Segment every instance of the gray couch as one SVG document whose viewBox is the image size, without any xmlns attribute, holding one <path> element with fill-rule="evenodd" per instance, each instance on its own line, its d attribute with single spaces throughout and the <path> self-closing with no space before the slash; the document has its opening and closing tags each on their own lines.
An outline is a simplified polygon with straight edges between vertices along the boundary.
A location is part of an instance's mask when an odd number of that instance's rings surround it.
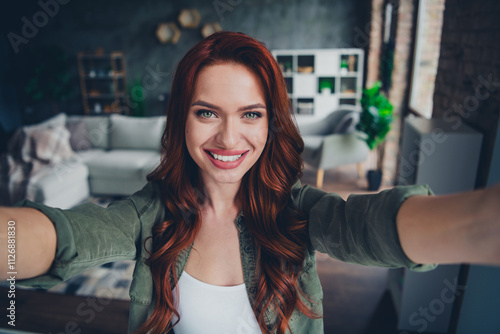
<svg viewBox="0 0 500 334">
<path fill-rule="evenodd" d="M 103 116 L 68 116 L 61 114 L 41 124 L 23 129 L 24 143 L 20 149 L 26 158 L 33 166 L 29 177 L 21 183 L 25 183 L 25 198 L 55 207 L 69 208 L 80 203 L 92 195 L 98 196 L 107 195 L 129 195 L 142 188 L 146 183 L 146 176 L 159 163 L 160 157 L 161 138 L 165 125 L 165 117 L 156 117 L 138 118 L 119 115 Z M 54 133 L 57 133 L 57 140 L 53 140 Z M 10 186 L 12 192 L 16 186 Z"/>
<path fill-rule="evenodd" d="M 304 142 L 304 150 L 302 156 L 305 162 L 317 169 L 317 178 L 316 187 L 321 188 L 323 184 L 324 170 L 338 167 L 343 165 L 357 163 L 358 167 L 358 174 L 361 178 L 362 172 L 362 168 L 361 163 L 366 160 L 369 152 L 369 148 L 361 138 L 361 134 L 356 131 L 355 127 L 359 120 L 359 109 L 354 106 L 347 105 L 343 105 L 323 119 L 310 123 L 304 124 L 298 123 L 299 129 Z"/>
</svg>

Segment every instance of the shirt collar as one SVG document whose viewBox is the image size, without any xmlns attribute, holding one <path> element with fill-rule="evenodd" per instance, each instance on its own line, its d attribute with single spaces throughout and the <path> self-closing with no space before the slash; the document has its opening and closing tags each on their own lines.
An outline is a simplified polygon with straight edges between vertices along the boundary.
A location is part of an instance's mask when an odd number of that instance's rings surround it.
<svg viewBox="0 0 500 334">
<path fill-rule="evenodd" d="M 235 223 L 239 231 L 239 232 L 243 232 L 246 228 L 245 221 L 243 214 L 243 211 L 240 211 L 240 212 L 235 220 Z"/>
</svg>

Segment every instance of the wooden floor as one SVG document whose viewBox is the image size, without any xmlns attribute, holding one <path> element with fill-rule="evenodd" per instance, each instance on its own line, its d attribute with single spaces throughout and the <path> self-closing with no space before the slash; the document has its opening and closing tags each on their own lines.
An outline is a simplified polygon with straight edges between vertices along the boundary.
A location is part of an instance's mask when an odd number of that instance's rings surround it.
<svg viewBox="0 0 500 334">
<path fill-rule="evenodd" d="M 11 320 L 5 317 L 4 312 L 8 301 L 6 288 L 0 288 L 0 304 L 2 308 L 0 324 L 0 333 L 9 333 L 2 330 L 7 329 L 33 333 L 69 334 L 118 334 L 127 333 L 128 323 L 129 301 L 123 301 L 66 295 L 36 291 L 17 289 L 15 299 L 16 310 L 15 315 L 15 327 L 11 327 L 6 322 Z"/>
<path fill-rule="evenodd" d="M 344 263 L 330 258 L 326 254 L 317 253 L 317 268 L 324 292 L 324 319 L 325 333 L 330 334 L 394 334 L 399 333 L 396 329 L 397 317 L 390 296 L 386 289 L 388 269 L 362 266 Z M 338 193 L 344 200 L 352 193 L 368 193 L 366 180 L 358 178 L 356 165 L 350 165 L 331 170 L 325 171 L 323 190 Z M 316 171 L 306 165 L 301 183 L 314 186 L 316 181 Z M 382 186 L 380 190 L 387 189 Z"/>
<path fill-rule="evenodd" d="M 324 314 L 325 334 L 398 334 L 395 328 L 396 318 L 390 297 L 386 291 L 387 269 L 367 267 L 342 263 L 318 253 L 317 258 L 317 266 L 324 293 Z M 126 333 L 127 329 L 129 303 L 124 301 L 99 300 L 86 297 L 64 296 L 37 291 L 16 291 L 16 328 L 8 326 L 4 313 L 7 303 L 7 290 L 0 287 L 0 308 L 2 309 L 0 323 L 0 333 L 6 333 L 6 328 L 37 333 L 85 333 L 100 334 Z M 344 199 L 351 193 L 365 192 L 366 185 L 364 180 L 358 180 L 356 166 L 352 165 L 326 172 L 324 190 L 338 192 Z M 306 166 L 301 183 L 315 185 L 315 172 Z"/>
</svg>

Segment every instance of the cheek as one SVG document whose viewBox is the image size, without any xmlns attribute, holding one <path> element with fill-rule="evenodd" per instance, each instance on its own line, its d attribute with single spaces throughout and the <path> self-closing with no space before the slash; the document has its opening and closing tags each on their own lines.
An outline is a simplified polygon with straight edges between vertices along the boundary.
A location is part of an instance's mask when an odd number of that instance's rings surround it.
<svg viewBox="0 0 500 334">
<path fill-rule="evenodd" d="M 186 135 L 186 139 L 188 139 L 192 142 L 197 142 L 199 139 L 201 132 L 203 129 L 198 122 L 195 121 L 190 118 L 189 117 L 186 123 L 186 129 L 185 131 Z"/>
<path fill-rule="evenodd" d="M 268 133 L 268 129 L 267 124 L 264 126 L 254 130 L 252 133 L 252 141 L 257 149 L 263 150 L 267 141 Z"/>
<path fill-rule="evenodd" d="M 186 145 L 191 154 L 197 142 L 197 138 L 196 134 L 198 133 L 192 121 L 191 123 L 189 120 L 186 122 L 185 137 Z"/>
<path fill-rule="evenodd" d="M 198 154 L 200 147 L 204 145 L 209 141 L 213 140 L 216 134 L 216 128 L 210 125 L 201 123 L 195 120 L 187 121 L 186 125 L 185 136 L 186 144 L 190 153 Z"/>
<path fill-rule="evenodd" d="M 266 128 L 262 130 L 259 136 L 261 146 L 262 146 L 263 149 L 266 144 L 268 136 L 268 129 L 266 126 Z"/>
</svg>

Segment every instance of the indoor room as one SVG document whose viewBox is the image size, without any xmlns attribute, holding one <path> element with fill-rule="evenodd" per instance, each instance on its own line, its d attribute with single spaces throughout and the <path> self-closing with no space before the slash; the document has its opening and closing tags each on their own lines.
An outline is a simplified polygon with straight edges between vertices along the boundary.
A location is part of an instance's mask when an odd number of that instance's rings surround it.
<svg viewBox="0 0 500 334">
<path fill-rule="evenodd" d="M 500 333 L 500 214 L 498 210 L 500 170 L 500 7 L 498 1 L 446 0 L 142 0 L 23 0 L 4 4 L 0 48 L 0 208 L 0 213 L 2 270 L 0 288 L 0 333 L 136 333 L 149 317 L 151 333 L 166 332 L 168 315 L 175 317 L 180 279 L 193 276 L 190 297 L 196 313 L 182 309 L 181 316 L 206 319 L 193 328 L 181 322 L 168 333 L 334 333 L 339 334 Z M 243 302 L 234 306 L 193 293 L 201 289 L 242 288 Z M 234 189 L 233 203 L 224 208 L 224 225 L 211 194 L 226 195 Z M 443 202 L 410 210 L 410 196 L 443 198 Z M 23 217 L 42 217 L 43 232 L 35 225 L 23 225 Z M 41 264 L 25 278 L 23 262 Z M 26 215 L 14 216 L 22 207 L 31 207 Z M 234 326 L 214 328 L 209 320 Z M 160 258 L 150 263 L 149 249 Z M 233 313 L 217 312 L 220 304 Z M 408 229 L 401 226 L 408 215 Z"/>
</svg>

